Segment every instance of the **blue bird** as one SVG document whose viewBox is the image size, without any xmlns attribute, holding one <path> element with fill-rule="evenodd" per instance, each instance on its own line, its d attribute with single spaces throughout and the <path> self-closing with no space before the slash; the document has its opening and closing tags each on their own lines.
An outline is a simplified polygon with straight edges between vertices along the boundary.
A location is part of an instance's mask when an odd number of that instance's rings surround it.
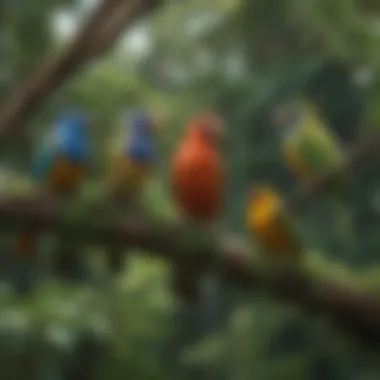
<svg viewBox="0 0 380 380">
<path fill-rule="evenodd" d="M 76 190 L 83 182 L 87 165 L 89 160 L 89 139 L 87 127 L 88 123 L 84 115 L 78 112 L 69 112 L 61 115 L 41 146 L 37 150 L 34 163 L 32 167 L 32 177 L 40 182 L 49 189 L 55 193 L 61 194 Z"/>
<path fill-rule="evenodd" d="M 43 190 L 52 195 L 61 197 L 71 195 L 80 187 L 84 180 L 86 172 L 88 168 L 90 157 L 90 141 L 88 130 L 88 121 L 86 117 L 82 112 L 74 111 L 66 111 L 60 115 L 45 137 L 41 145 L 37 148 L 31 170 L 32 179 L 38 182 Z M 19 284 L 16 286 L 23 290 L 22 293 L 29 289 L 31 284 L 34 270 L 26 271 L 24 267 L 28 267 L 32 269 L 35 263 L 35 257 L 37 254 L 37 235 L 31 225 L 23 229 L 16 238 L 13 249 L 16 255 L 16 264 L 19 269 Z"/>
<path fill-rule="evenodd" d="M 110 163 L 108 169 L 106 181 L 108 188 L 108 197 L 110 202 L 107 207 L 110 208 L 118 215 L 127 211 L 132 211 L 133 206 L 137 206 L 141 195 L 150 177 L 153 168 L 157 160 L 157 151 L 155 137 L 158 127 L 158 123 L 154 121 L 147 111 L 140 109 L 133 109 L 126 112 L 123 116 L 122 127 L 116 135 L 111 140 L 109 148 Z M 117 273 L 122 265 L 122 256 L 119 250 L 111 250 L 108 255 L 110 272 Z"/>
<path fill-rule="evenodd" d="M 124 200 L 131 201 L 142 191 L 148 180 L 156 159 L 155 131 L 157 130 L 157 125 L 146 111 L 138 110 L 133 110 L 125 115 L 121 134 L 117 135 L 115 140 L 111 141 L 110 150 L 111 161 L 109 167 L 107 183 L 111 194 L 120 200 Z"/>
</svg>

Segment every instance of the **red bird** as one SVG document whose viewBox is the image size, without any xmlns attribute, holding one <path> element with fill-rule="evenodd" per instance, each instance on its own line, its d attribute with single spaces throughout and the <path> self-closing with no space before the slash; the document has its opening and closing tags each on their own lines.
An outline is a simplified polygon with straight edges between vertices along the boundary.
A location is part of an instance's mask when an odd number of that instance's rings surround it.
<svg viewBox="0 0 380 380">
<path fill-rule="evenodd" d="M 219 144 L 224 130 L 220 119 L 215 114 L 203 114 L 192 119 L 188 125 L 187 131 L 174 156 L 172 162 L 172 183 L 174 195 L 183 214 L 193 221 L 208 224 L 216 221 L 221 210 L 224 190 L 224 169 Z"/>
</svg>

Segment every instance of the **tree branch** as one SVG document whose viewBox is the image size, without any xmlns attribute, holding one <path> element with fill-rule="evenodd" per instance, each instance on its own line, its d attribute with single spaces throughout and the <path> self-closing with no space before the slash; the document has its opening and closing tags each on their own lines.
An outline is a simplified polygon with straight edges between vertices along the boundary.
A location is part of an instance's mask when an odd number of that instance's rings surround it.
<svg viewBox="0 0 380 380">
<path fill-rule="evenodd" d="M 3 105 L 0 110 L 0 139 L 20 128 L 37 112 L 47 97 L 55 90 L 70 76 L 83 66 L 89 58 L 104 52 L 109 45 L 115 40 L 126 24 L 130 24 L 143 14 L 153 9 L 160 4 L 161 0 L 104 0 L 103 2 L 87 22 L 74 42 L 55 57 L 46 59 L 36 70 L 24 84 L 17 88 L 7 101 Z"/>
<path fill-rule="evenodd" d="M 84 239 L 90 239 L 95 244 L 119 243 L 131 247 L 137 247 L 152 255 L 165 259 L 170 263 L 174 265 L 184 261 L 200 272 L 210 269 L 216 263 L 211 259 L 217 252 L 221 253 L 219 264 L 222 277 L 227 281 L 231 281 L 242 286 L 259 287 L 269 291 L 273 295 L 279 298 L 296 303 L 308 312 L 327 314 L 340 327 L 355 333 L 361 340 L 373 344 L 380 345 L 380 299 L 358 291 L 348 285 L 342 284 L 330 279 L 315 280 L 311 276 L 299 271 L 283 268 L 274 276 L 265 275 L 258 264 L 254 264 L 249 247 L 242 244 L 237 245 L 233 244 L 224 237 L 213 247 L 205 247 L 195 256 L 187 243 L 183 241 L 182 228 L 177 225 L 156 225 L 147 221 L 126 218 L 121 225 L 111 223 L 90 225 L 77 220 L 74 224 L 72 219 L 61 213 L 58 208 L 46 201 L 11 199 L 2 198 L 0 202 L 0 223 L 4 229 L 16 228 L 20 222 L 33 224 L 35 228 L 42 230 L 64 230 L 69 234 L 83 235 Z"/>
<path fill-rule="evenodd" d="M 79 224 L 62 214 L 59 208 L 49 203 L 34 200 L 0 199 L 0 222 L 5 229 L 17 226 L 20 222 L 31 223 L 36 228 L 43 230 L 52 230 L 63 229 L 74 234 L 83 234 L 85 238 L 100 244 L 106 244 L 111 241 L 139 248 L 166 259 L 175 265 L 184 261 L 201 271 L 206 270 L 212 266 L 215 254 L 220 253 L 220 268 L 225 279 L 243 285 L 254 286 L 263 285 L 276 296 L 300 304 L 306 311 L 322 313 L 330 316 L 339 326 L 348 328 L 361 338 L 380 345 L 380 300 L 369 295 L 360 293 L 347 285 L 337 283 L 331 280 L 314 280 L 300 272 L 284 268 L 273 277 L 262 275 L 259 265 L 252 265 L 249 247 L 241 245 L 234 247 L 224 237 L 214 246 L 201 248 L 196 257 L 183 241 L 180 227 L 171 225 L 158 226 L 143 220 L 127 219 L 121 224 Z M 85 60 L 102 52 L 120 32 L 122 24 L 131 22 L 143 13 L 149 11 L 159 4 L 159 0 L 129 0 L 127 5 L 127 0 L 105 0 L 73 44 L 59 56 L 45 62 L 25 84 L 16 90 L 0 111 L 0 137 L 23 125 L 38 109 L 46 98 L 69 76 L 85 63 Z M 287 209 L 296 210 L 303 206 L 330 185 L 335 176 L 343 171 L 349 171 L 375 155 L 380 148 L 380 132 L 377 132 L 351 153 L 343 167 L 339 167 L 312 183 L 304 187 L 299 194 L 287 203 Z M 124 6 L 115 11 L 117 4 Z"/>
<path fill-rule="evenodd" d="M 114 7 L 108 18 L 104 24 L 97 37 L 92 39 L 88 45 L 86 50 L 81 53 L 83 53 L 83 57 L 88 59 L 93 58 L 105 53 L 114 40 L 115 41 L 126 26 L 131 24 L 136 20 L 159 6 L 163 1 L 161 0 L 128 1 L 123 0 L 119 7 Z"/>
</svg>

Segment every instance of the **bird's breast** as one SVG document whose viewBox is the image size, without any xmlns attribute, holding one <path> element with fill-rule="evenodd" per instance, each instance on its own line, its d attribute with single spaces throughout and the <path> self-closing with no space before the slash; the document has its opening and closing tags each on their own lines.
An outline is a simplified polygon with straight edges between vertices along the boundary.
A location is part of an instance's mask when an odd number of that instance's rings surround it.
<svg viewBox="0 0 380 380">
<path fill-rule="evenodd" d="M 263 245 L 270 251 L 273 253 L 288 253 L 294 250 L 295 243 L 292 237 L 287 233 L 286 229 L 281 224 L 277 217 L 277 214 L 279 210 L 280 204 L 276 202 L 277 203 L 269 204 L 256 205 L 256 207 L 252 206 L 251 226 L 255 234 Z"/>
<path fill-rule="evenodd" d="M 146 165 L 153 163 L 155 156 L 155 148 L 151 137 L 146 135 L 132 135 L 131 137 L 126 139 L 126 142 L 124 152 L 125 155 L 135 162 L 140 163 Z"/>
<path fill-rule="evenodd" d="M 151 165 L 143 163 L 121 154 L 114 157 L 109 169 L 108 184 L 109 187 L 112 192 L 119 195 L 124 198 L 134 197 L 136 195 L 141 191 L 149 178 L 151 170 Z"/>
<path fill-rule="evenodd" d="M 47 185 L 55 191 L 62 192 L 69 192 L 75 190 L 82 182 L 84 178 L 85 172 L 85 166 L 83 163 L 79 163 L 73 162 L 64 157 L 59 157 L 53 162 L 52 169 L 47 178 Z"/>
<path fill-rule="evenodd" d="M 223 190 L 223 174 L 222 170 L 221 159 L 217 153 L 210 150 L 194 149 L 180 149 L 177 155 L 174 157 L 172 169 L 172 176 L 174 192 L 180 207 L 191 217 L 205 220 L 215 218 L 220 210 Z"/>
<path fill-rule="evenodd" d="M 295 174 L 297 176 L 302 180 L 309 180 L 312 174 L 308 165 L 306 161 L 302 156 L 299 151 L 299 147 L 295 144 L 287 143 L 284 148 L 285 158 L 290 168 Z"/>
<path fill-rule="evenodd" d="M 81 163 L 86 161 L 88 154 L 88 139 L 86 135 L 79 133 L 69 132 L 66 137 L 61 140 L 59 149 L 66 158 L 70 161 L 74 163 Z"/>
</svg>

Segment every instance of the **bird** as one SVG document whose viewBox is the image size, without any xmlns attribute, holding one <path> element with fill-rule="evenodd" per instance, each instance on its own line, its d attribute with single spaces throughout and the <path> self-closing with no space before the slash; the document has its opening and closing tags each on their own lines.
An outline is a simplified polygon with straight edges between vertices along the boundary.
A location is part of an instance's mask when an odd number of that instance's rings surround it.
<svg viewBox="0 0 380 380">
<path fill-rule="evenodd" d="M 200 235 L 205 232 L 215 237 L 219 229 L 218 224 L 222 213 L 225 187 L 225 166 L 222 155 L 221 146 L 225 129 L 221 119 L 216 113 L 208 111 L 196 115 L 189 120 L 184 134 L 172 156 L 171 165 L 171 185 L 174 198 L 182 220 L 188 224 L 189 235 L 186 239 L 190 245 L 195 243 L 194 251 L 198 248 L 196 242 Z M 197 273 L 191 273 L 190 277 L 185 268 L 182 273 L 173 273 L 178 287 L 181 283 L 181 289 L 177 288 L 177 292 L 182 293 L 182 297 L 193 301 L 198 297 L 194 289 Z M 182 281 L 177 280 L 182 277 Z"/>
<path fill-rule="evenodd" d="M 107 207 L 118 216 L 122 217 L 127 210 L 130 214 L 144 214 L 146 210 L 141 206 L 142 195 L 152 174 L 158 158 L 158 154 L 156 136 L 162 125 L 158 121 L 149 111 L 143 107 L 133 107 L 124 111 L 120 129 L 110 140 L 108 153 L 109 161 L 107 167 L 107 174 L 105 180 L 106 185 Z M 121 249 L 110 249 L 107 255 L 108 267 L 113 275 L 119 273 L 123 262 L 123 257 Z"/>
<path fill-rule="evenodd" d="M 299 97 L 276 107 L 273 113 L 273 125 L 279 136 L 285 162 L 300 184 L 307 184 L 324 174 L 343 165 L 345 158 L 345 151 L 339 139 L 329 127 L 315 104 L 307 99 Z M 340 240 L 343 244 L 342 249 L 352 249 L 347 246 L 353 247 L 353 241 L 351 241 L 355 234 L 355 222 L 349 207 L 349 196 L 348 173 L 344 171 L 336 173 L 331 184 L 327 189 L 325 199 L 328 203 L 333 214 L 335 228 L 341 236 Z"/>
<path fill-rule="evenodd" d="M 34 158 L 31 169 L 31 177 L 38 185 L 41 190 L 41 194 L 62 200 L 69 198 L 79 189 L 83 182 L 88 168 L 90 155 L 90 140 L 88 130 L 88 119 L 84 112 L 75 109 L 62 112 L 46 134 L 42 142 L 36 149 Z M 31 261 L 35 264 L 37 252 L 37 234 L 33 227 L 28 225 L 19 232 L 14 242 L 13 252 L 15 252 L 17 265 L 22 266 L 30 266 Z M 30 288 L 26 284 L 24 288 Z"/>
<path fill-rule="evenodd" d="M 284 157 L 289 167 L 299 180 L 303 182 L 312 180 L 319 176 L 324 174 L 329 170 L 343 163 L 345 157 L 343 148 L 338 138 L 328 126 L 320 113 L 314 104 L 302 99 L 297 99 L 286 103 L 275 109 L 273 116 L 274 126 L 279 134 L 282 145 Z M 341 195 L 342 189 L 346 184 L 344 174 L 336 178 L 332 190 L 337 195 Z"/>
<path fill-rule="evenodd" d="M 186 132 L 175 153 L 172 159 L 171 175 L 173 192 L 179 208 L 184 216 L 191 220 L 204 224 L 212 223 L 220 217 L 224 193 L 225 181 L 224 165 L 220 149 L 220 141 L 223 133 L 223 129 L 221 121 L 215 114 L 202 114 L 190 120 Z"/>
<path fill-rule="evenodd" d="M 267 256 L 271 259 L 283 262 L 295 262 L 299 261 L 303 253 L 303 246 L 300 235 L 293 217 L 289 212 L 284 209 L 284 203 L 281 194 L 278 193 L 274 187 L 267 185 L 256 185 L 251 187 L 246 208 L 245 223 L 247 230 L 252 238 L 263 248 Z"/>
</svg>

